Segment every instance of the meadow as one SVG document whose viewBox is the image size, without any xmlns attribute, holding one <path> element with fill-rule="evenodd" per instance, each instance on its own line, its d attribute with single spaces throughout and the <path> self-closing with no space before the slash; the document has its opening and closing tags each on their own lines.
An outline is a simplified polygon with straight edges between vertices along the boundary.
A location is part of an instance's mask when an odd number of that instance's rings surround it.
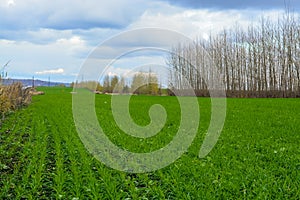
<svg viewBox="0 0 300 200">
<path fill-rule="evenodd" d="M 300 199 L 300 186 L 300 99 L 239 99 L 231 98 L 227 99 L 227 114 L 224 128 L 217 144 L 207 157 L 199 160 L 198 156 L 199 150 L 210 122 L 210 98 L 199 98 L 200 112 L 200 124 L 197 136 L 187 152 L 183 156 L 167 167 L 150 173 L 135 174 L 122 172 L 109 168 L 97 160 L 86 150 L 77 133 L 72 114 L 72 89 L 68 88 L 38 88 L 46 92 L 44 96 L 33 96 L 31 105 L 9 115 L 0 129 L 0 199 L 161 199 Z M 176 97 L 164 96 L 133 96 L 130 102 L 130 112 L 136 124 L 145 125 L 149 124 L 148 108 L 154 104 L 160 104 L 164 106 L 168 115 L 167 121 L 161 132 L 155 136 L 147 139 L 134 138 L 127 135 L 119 129 L 112 117 L 110 105 L 111 95 L 96 95 L 96 109 L 98 117 L 102 122 L 103 130 L 114 144 L 133 152 L 149 152 L 163 147 L 171 141 L 179 126 L 180 118 L 180 110 Z"/>
</svg>

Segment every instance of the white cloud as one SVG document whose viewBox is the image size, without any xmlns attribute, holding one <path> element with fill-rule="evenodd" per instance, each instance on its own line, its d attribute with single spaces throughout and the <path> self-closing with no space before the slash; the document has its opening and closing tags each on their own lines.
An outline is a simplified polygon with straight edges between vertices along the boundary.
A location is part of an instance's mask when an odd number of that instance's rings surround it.
<svg viewBox="0 0 300 200">
<path fill-rule="evenodd" d="M 64 73 L 64 69 L 62 68 L 58 68 L 60 69 L 45 70 L 37 72 L 34 72 L 39 75 L 54 74 L 63 74 Z"/>
<path fill-rule="evenodd" d="M 58 39 L 55 43 L 49 45 L 62 48 L 66 51 L 64 52 L 68 52 L 68 55 L 75 57 L 85 57 L 90 50 L 90 48 L 82 38 L 78 36 L 73 36 L 69 38 L 62 38 Z"/>
<path fill-rule="evenodd" d="M 79 36 L 74 36 L 68 39 L 65 39 L 65 38 L 57 40 L 58 43 L 65 44 L 77 45 L 81 45 L 85 43 L 84 42 Z"/>
<path fill-rule="evenodd" d="M 131 69 L 126 68 L 114 67 L 112 66 L 108 68 L 108 72 L 106 74 L 110 76 L 115 76 L 115 75 L 119 77 L 127 77 L 130 73 L 131 75 Z"/>
<path fill-rule="evenodd" d="M 58 40 L 62 38 L 69 38 L 76 37 L 72 31 L 73 30 L 59 30 L 43 28 L 42 28 L 35 30 L 31 30 L 22 32 L 23 36 L 23 39 L 25 39 L 28 41 L 35 43 L 44 44 L 51 43 Z M 25 37 L 24 35 L 25 33 Z M 22 39 L 21 37 L 20 39 Z"/>
<path fill-rule="evenodd" d="M 168 5 L 164 5 L 166 6 L 160 10 L 147 10 L 140 18 L 140 19 L 131 24 L 129 28 L 153 27 L 164 28 L 180 32 L 192 38 L 199 37 L 204 37 L 206 40 L 209 34 L 216 34 L 225 29 L 232 28 L 238 24 L 238 25 L 242 27 L 246 27 L 252 23 L 256 23 L 260 20 L 262 16 L 266 17 L 270 19 L 278 19 L 278 16 L 283 13 L 283 10 L 268 10 L 263 12 L 258 10 L 224 10 L 194 9 L 179 9 L 176 7 Z M 166 9 L 168 9 L 167 13 L 162 12 Z"/>
<path fill-rule="evenodd" d="M 7 2 L 7 6 L 10 7 L 17 5 L 16 4 L 14 0 L 8 0 Z"/>
<path fill-rule="evenodd" d="M 206 0 L 208 1 L 200 0 L 199 1 L 193 0 L 162 0 L 168 2 L 171 4 L 176 5 L 187 8 L 196 8 L 201 9 L 206 8 L 222 10 L 237 9 L 259 9 L 257 10 L 264 9 L 284 9 L 285 6 L 299 10 L 299 0 L 290 0 L 286 1 L 280 0 L 272 0 L 274 1 L 266 0 L 257 0 L 245 1 L 229 0 L 223 1 L 225 0 L 211 0 L 213 1 Z"/>
<path fill-rule="evenodd" d="M 12 61 L 8 70 L 10 76 L 30 76 L 34 75 L 47 78 L 46 73 L 52 74 L 53 78 L 63 78 L 71 82 L 79 71 L 81 66 L 89 52 L 98 44 L 118 33 L 128 30 L 139 28 L 154 27 L 173 30 L 184 34 L 191 38 L 200 37 L 207 39 L 211 33 L 218 33 L 221 29 L 235 26 L 236 22 L 245 27 L 253 21 L 257 23 L 261 15 L 268 16 L 274 20 L 282 10 L 268 10 L 263 12 L 259 10 L 223 10 L 193 9 L 172 5 L 168 2 L 140 0 L 112 0 L 108 1 L 86 0 L 64 0 L 58 1 L 36 0 L 0 0 L 0 53 L 0 64 L 12 59 Z M 95 57 L 95 64 L 104 63 L 110 63 L 104 59 L 113 58 L 128 49 L 128 45 L 145 46 L 153 42 L 160 43 L 162 47 L 166 38 L 158 34 L 154 35 L 144 33 L 130 38 L 124 37 L 102 48 L 100 57 Z M 134 67 L 153 62 L 164 65 L 164 57 L 141 51 L 118 59 L 109 73 L 114 74 L 125 74 Z M 59 69 L 50 69 L 54 66 L 63 66 L 63 71 Z"/>
<path fill-rule="evenodd" d="M 18 42 L 6 40 L 0 40 L 0 50 L 1 54 L 0 59 L 0 64 L 8 61 L 6 60 L 12 60 L 8 68 L 7 67 L 8 76 L 11 78 L 31 78 L 34 74 L 37 79 L 47 79 L 46 72 L 53 67 L 62 66 L 64 71 L 62 74 L 62 70 L 56 71 L 61 73 L 54 73 L 50 71 L 49 73 L 52 73 L 51 79 L 55 80 L 71 82 L 75 79 L 74 78 L 73 74 L 78 72 L 83 61 L 83 58 L 79 57 L 78 54 L 79 53 L 78 49 L 72 49 L 72 45 L 68 44 L 60 44 L 56 42 L 49 44 L 36 44 L 28 42 Z"/>
</svg>

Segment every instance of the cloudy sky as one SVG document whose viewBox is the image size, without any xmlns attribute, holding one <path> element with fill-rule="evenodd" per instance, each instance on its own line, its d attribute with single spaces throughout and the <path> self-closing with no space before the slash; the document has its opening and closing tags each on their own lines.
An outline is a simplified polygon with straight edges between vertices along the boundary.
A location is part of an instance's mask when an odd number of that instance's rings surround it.
<svg viewBox="0 0 300 200">
<path fill-rule="evenodd" d="M 195 0 L 111 0 L 107 1 L 99 0 L 62 0 L 58 1 L 42 0 L 0 0 L 0 72 L 7 61 L 12 60 L 5 70 L 10 78 L 29 78 L 33 77 L 47 81 L 49 76 L 54 81 L 70 82 L 74 81 L 87 57 L 100 44 L 125 31 L 148 27 L 161 28 L 177 31 L 191 38 L 200 37 L 206 38 L 209 33 L 216 33 L 224 28 L 233 26 L 238 23 L 242 26 L 252 23 L 258 22 L 262 15 L 274 18 L 284 12 L 286 5 L 294 12 L 300 12 L 300 0 L 294 0 Z M 111 63 L 109 74 L 128 73 L 128 66 L 134 66 L 155 60 L 163 65 L 163 59 L 156 54 L 139 52 L 135 55 L 131 55 L 116 63 Z M 105 52 L 116 51 L 116 49 L 122 50 L 122 45 L 129 45 L 125 41 L 109 46 Z M 145 38 L 134 40 L 135 45 L 145 42 Z M 146 36 L 156 41 L 158 36 Z"/>
</svg>

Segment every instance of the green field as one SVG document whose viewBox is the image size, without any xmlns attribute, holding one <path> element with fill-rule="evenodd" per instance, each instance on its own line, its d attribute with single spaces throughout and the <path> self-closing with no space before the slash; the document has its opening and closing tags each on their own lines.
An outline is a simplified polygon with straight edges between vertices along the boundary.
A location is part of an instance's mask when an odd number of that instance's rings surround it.
<svg viewBox="0 0 300 200">
<path fill-rule="evenodd" d="M 159 199 L 272 199 L 300 199 L 300 193 L 300 99 L 227 99 L 227 115 L 225 125 L 217 144 L 208 156 L 203 159 L 198 158 L 199 149 L 201 145 L 210 120 L 210 98 L 199 98 L 201 117 L 198 134 L 188 152 L 170 166 L 151 173 L 133 174 L 118 171 L 109 168 L 92 157 L 82 143 L 76 131 L 72 115 L 72 99 L 71 88 L 39 88 L 47 93 L 42 96 L 35 96 L 32 103 L 29 107 L 11 114 L 6 120 L 0 130 L 0 199 Z M 110 95 L 96 95 L 96 110 L 103 129 L 109 138 L 116 144 L 125 149 L 135 152 L 149 152 L 160 148 L 169 143 L 179 127 L 180 111 L 176 97 L 134 96 L 131 101 L 130 111 L 135 122 L 141 125 L 147 125 L 150 119 L 146 114 L 151 105 L 159 103 L 166 108 L 168 116 L 166 124 L 160 133 L 150 139 L 140 139 L 131 137 L 122 132 L 113 121 L 110 106 Z"/>
</svg>

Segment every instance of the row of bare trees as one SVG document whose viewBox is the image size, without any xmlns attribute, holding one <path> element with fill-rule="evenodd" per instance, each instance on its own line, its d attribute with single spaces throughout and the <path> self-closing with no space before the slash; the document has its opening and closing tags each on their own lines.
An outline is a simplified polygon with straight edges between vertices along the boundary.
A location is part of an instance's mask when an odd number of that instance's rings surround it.
<svg viewBox="0 0 300 200">
<path fill-rule="evenodd" d="M 233 28 L 224 30 L 218 35 L 210 35 L 209 40 L 196 40 L 191 44 L 178 44 L 172 51 L 167 61 L 171 67 L 170 80 L 170 87 L 174 89 L 184 89 L 184 85 L 183 81 L 185 77 L 199 96 L 208 96 L 208 89 L 217 89 L 213 82 L 220 79 L 223 83 L 228 97 L 300 97 L 300 22 L 296 15 L 287 12 L 282 16 L 278 17 L 276 21 L 268 19 L 262 17 L 259 25 L 251 25 L 245 29 L 237 25 Z"/>
</svg>

